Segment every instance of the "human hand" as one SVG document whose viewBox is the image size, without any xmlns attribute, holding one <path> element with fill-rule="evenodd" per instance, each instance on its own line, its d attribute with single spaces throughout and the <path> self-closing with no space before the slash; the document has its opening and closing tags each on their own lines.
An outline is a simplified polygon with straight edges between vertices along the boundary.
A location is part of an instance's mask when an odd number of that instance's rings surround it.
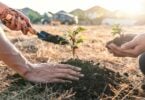
<svg viewBox="0 0 145 100">
<path fill-rule="evenodd" d="M 7 26 L 9 29 L 19 31 L 20 30 L 24 33 L 22 34 L 27 34 L 29 30 L 28 31 L 28 27 L 31 27 L 31 25 L 30 21 L 25 15 L 18 11 L 10 8 L 6 8 L 8 9 L 4 9 L 0 17 L 3 24 Z"/>
<path fill-rule="evenodd" d="M 110 52 L 114 54 L 114 56 L 123 57 L 136 57 L 140 55 L 141 53 L 145 52 L 145 42 L 144 44 L 145 40 L 145 34 L 140 34 L 136 36 L 130 41 L 125 43 L 120 46 L 117 46 L 117 45 L 113 43 L 107 44 L 106 48 L 107 47 L 109 51 Z"/>
<path fill-rule="evenodd" d="M 60 83 L 71 82 L 73 80 L 80 80 L 78 79 L 84 76 L 84 75 L 80 73 L 81 69 L 80 68 L 65 64 L 51 64 L 44 63 L 40 64 L 32 64 L 32 70 L 26 73 L 23 77 L 30 81 L 34 82 L 47 83 Z"/>
</svg>

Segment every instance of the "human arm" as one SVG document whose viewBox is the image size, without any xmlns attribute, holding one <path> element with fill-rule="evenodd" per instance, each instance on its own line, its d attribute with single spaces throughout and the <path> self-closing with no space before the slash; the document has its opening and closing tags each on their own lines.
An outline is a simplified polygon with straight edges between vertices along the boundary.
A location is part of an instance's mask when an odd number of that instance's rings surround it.
<svg viewBox="0 0 145 100">
<path fill-rule="evenodd" d="M 122 46 L 118 46 L 113 43 L 107 44 L 107 46 L 108 50 L 116 56 L 121 57 L 136 57 L 143 53 L 144 51 L 145 53 L 145 42 L 144 44 L 145 40 L 145 33 L 143 34 L 139 34 L 136 36 L 130 41 L 121 45 Z"/>
<path fill-rule="evenodd" d="M 30 81 L 35 82 L 45 83 L 62 82 L 70 82 L 70 80 L 79 80 L 80 77 L 83 77 L 83 74 L 81 74 L 81 70 L 80 68 L 65 64 L 59 64 L 43 63 L 33 64 L 27 60 L 7 38 L 5 35 L 5 34 L 1 28 L 0 30 L 0 59 L 5 62 L 8 66 L 9 67 L 16 71 L 18 73 L 23 77 Z M 17 17 L 19 18 L 16 18 L 16 16 L 13 16 L 11 19 L 11 23 L 3 23 L 8 27 L 13 30 L 23 30 L 23 27 L 28 24 L 31 24 L 24 20 L 25 19 L 21 15 Z M 8 8 L 9 9 L 7 6 L 1 3 L 0 4 L 1 9 L 0 14 L 2 15 L 4 10 Z M 3 18 L 3 16 L 1 17 L 0 15 L 0 18 Z M 24 19 L 22 20 L 22 18 Z"/>
<path fill-rule="evenodd" d="M 83 74 L 80 73 L 81 69 L 70 65 L 64 64 L 53 64 L 49 63 L 35 64 L 30 63 L 17 49 L 6 37 L 3 31 L 1 29 L 0 31 L 0 59 L 5 62 L 8 66 L 9 67 L 10 67 L 18 73 L 23 77 L 30 81 L 35 82 L 49 83 L 58 82 L 69 82 L 69 80 L 79 80 L 80 77 L 83 77 Z"/>
</svg>

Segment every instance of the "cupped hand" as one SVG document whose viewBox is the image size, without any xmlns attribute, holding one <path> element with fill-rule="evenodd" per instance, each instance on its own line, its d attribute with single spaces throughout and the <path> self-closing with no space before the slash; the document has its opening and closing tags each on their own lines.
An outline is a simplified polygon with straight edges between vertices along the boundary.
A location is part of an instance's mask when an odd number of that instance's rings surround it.
<svg viewBox="0 0 145 100">
<path fill-rule="evenodd" d="M 113 43 L 107 44 L 107 49 L 108 47 L 109 52 L 114 54 L 114 56 L 123 57 L 136 57 L 143 53 L 144 51 L 145 53 L 145 34 L 140 34 L 135 37 L 130 41 L 121 45 L 122 46 L 118 46 Z"/>
</svg>

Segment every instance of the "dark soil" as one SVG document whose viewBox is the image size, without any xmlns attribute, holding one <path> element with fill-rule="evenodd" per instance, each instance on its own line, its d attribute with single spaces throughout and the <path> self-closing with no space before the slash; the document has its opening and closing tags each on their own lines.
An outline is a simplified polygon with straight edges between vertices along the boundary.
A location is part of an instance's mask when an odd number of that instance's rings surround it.
<svg viewBox="0 0 145 100">
<path fill-rule="evenodd" d="M 139 91 L 140 90 L 135 90 L 129 95 L 127 95 L 132 89 L 134 87 L 132 84 L 133 82 L 129 80 L 129 78 L 125 75 L 119 73 L 111 69 L 106 68 L 102 65 L 99 63 L 95 63 L 91 61 L 84 61 L 76 59 L 72 61 L 72 59 L 62 63 L 65 63 L 80 67 L 82 68 L 82 73 L 84 73 L 85 77 L 81 79 L 79 80 L 81 81 L 75 81 L 71 84 L 72 83 L 58 84 L 34 84 L 22 79 L 22 78 L 17 75 L 7 77 L 7 79 L 12 81 L 10 85 L 5 90 L 1 92 L 0 96 L 1 100 L 101 100 L 99 99 L 108 100 L 112 100 L 113 97 L 114 99 L 115 100 L 121 100 L 124 96 L 126 100 L 135 100 L 131 97 L 138 95 Z"/>
<path fill-rule="evenodd" d="M 137 34 L 127 34 L 119 36 L 112 40 L 107 43 L 108 44 L 113 43 L 117 45 L 117 46 L 121 46 L 123 44 L 132 40 L 136 35 Z"/>
</svg>

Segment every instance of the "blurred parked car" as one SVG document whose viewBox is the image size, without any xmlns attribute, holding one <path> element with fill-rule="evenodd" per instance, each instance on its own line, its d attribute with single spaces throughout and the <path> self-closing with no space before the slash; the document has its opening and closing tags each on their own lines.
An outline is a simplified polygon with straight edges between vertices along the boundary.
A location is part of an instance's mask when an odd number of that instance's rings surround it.
<svg viewBox="0 0 145 100">
<path fill-rule="evenodd" d="M 42 20 L 41 18 L 41 23 L 45 25 L 46 24 L 51 24 L 51 22 L 53 19 L 53 13 L 49 12 L 44 14 Z"/>
<path fill-rule="evenodd" d="M 47 13 L 49 14 L 45 14 L 45 15 L 41 21 L 42 24 L 51 24 L 51 22 L 57 21 L 58 23 L 58 21 L 62 24 L 70 25 L 74 24 L 78 24 L 78 20 L 77 16 L 75 16 L 66 12 L 62 11 L 60 11 L 58 12 L 54 14 L 53 14 L 49 12 Z"/>
</svg>

